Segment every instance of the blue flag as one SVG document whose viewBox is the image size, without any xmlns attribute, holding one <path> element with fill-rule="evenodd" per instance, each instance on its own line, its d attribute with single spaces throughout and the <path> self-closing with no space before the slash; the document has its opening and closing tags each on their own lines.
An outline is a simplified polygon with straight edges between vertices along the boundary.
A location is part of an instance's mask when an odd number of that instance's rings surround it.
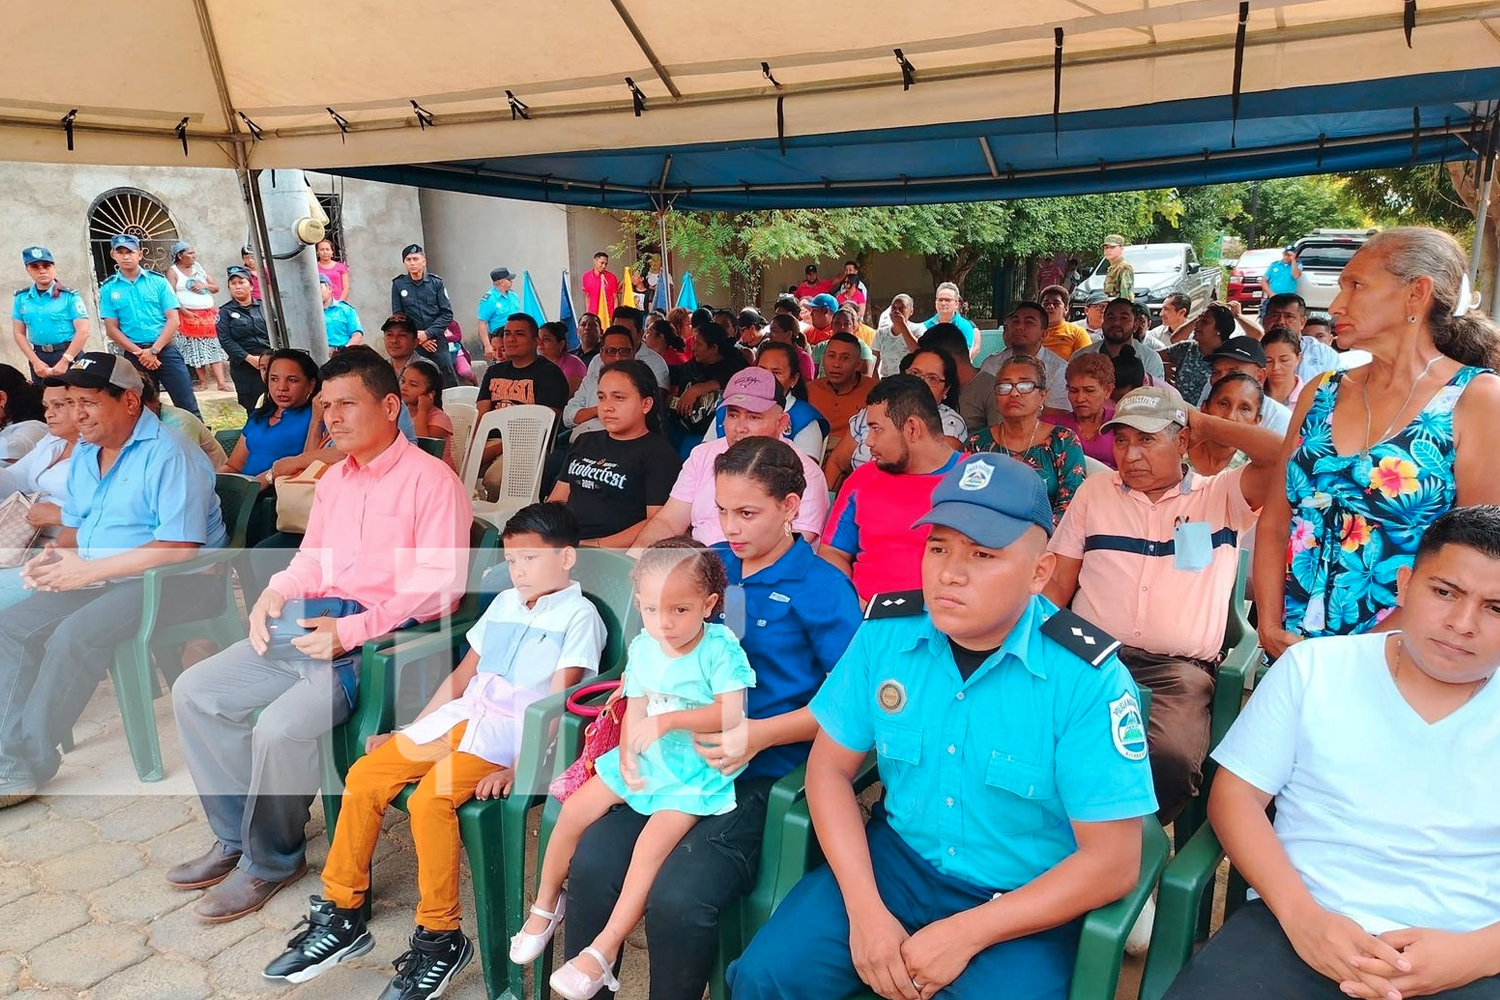
<svg viewBox="0 0 1500 1000">
<path fill-rule="evenodd" d="M 533 317 L 539 326 L 548 321 L 536 293 L 529 271 L 523 271 L 522 311 Z"/>
<path fill-rule="evenodd" d="M 567 328 L 567 343 L 570 350 L 577 349 L 580 345 L 577 333 L 577 327 L 569 290 L 568 270 L 563 269 L 562 274 L 559 321 L 564 323 Z"/>
<path fill-rule="evenodd" d="M 681 284 L 681 290 L 678 297 L 677 306 L 691 311 L 699 308 L 694 287 L 690 273 L 686 272 L 682 275 Z"/>
<path fill-rule="evenodd" d="M 653 308 L 665 314 L 670 308 L 668 281 L 665 272 L 658 271 L 657 275 L 658 279 L 654 300 L 652 304 Z"/>
</svg>

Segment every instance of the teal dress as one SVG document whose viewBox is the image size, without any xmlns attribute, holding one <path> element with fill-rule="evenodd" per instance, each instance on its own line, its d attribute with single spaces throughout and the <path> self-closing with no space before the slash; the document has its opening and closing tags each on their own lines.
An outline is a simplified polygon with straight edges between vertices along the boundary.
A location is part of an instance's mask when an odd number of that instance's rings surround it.
<svg viewBox="0 0 1500 1000">
<path fill-rule="evenodd" d="M 1461 368 L 1409 424 L 1368 451 L 1346 456 L 1336 453 L 1332 439 L 1332 414 L 1344 372 L 1336 373 L 1320 387 L 1301 427 L 1297 446 L 1287 466 L 1286 490 L 1291 516 L 1285 596 L 1285 629 L 1306 637 L 1355 634 L 1372 630 L 1396 607 L 1397 571 L 1413 564 L 1418 543 L 1427 526 L 1456 504 L 1457 492 L 1454 465 L 1453 411 L 1466 386 L 1486 369 L 1469 366 Z"/>
<path fill-rule="evenodd" d="M 967 443 L 967 451 L 974 453 L 986 452 L 1004 454 L 1023 462 L 1034 470 L 1045 484 L 1056 524 L 1060 522 L 1073 496 L 1087 475 L 1084 449 L 1078 437 L 1069 429 L 1043 422 L 1039 425 L 1047 431 L 1038 442 L 1022 452 L 1011 452 L 994 440 L 992 428 L 986 427 L 971 435 Z"/>
<path fill-rule="evenodd" d="M 623 685 L 626 697 L 646 697 L 648 717 L 703 707 L 720 695 L 755 687 L 755 674 L 734 633 L 724 625 L 709 622 L 699 643 L 689 654 L 675 658 L 665 655 L 657 641 L 643 631 L 631 642 Z M 663 809 L 701 816 L 719 815 L 735 809 L 734 773 L 726 774 L 711 767 L 695 750 L 690 732 L 672 729 L 637 756 L 638 771 L 647 786 L 638 792 L 627 787 L 621 774 L 618 748 L 598 758 L 595 768 L 600 779 L 635 812 L 646 816 Z"/>
</svg>

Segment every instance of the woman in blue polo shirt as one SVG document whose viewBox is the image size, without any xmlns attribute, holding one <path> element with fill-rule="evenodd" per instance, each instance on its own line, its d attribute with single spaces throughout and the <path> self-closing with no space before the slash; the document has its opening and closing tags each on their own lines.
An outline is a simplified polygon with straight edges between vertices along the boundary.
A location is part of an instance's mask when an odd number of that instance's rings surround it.
<svg viewBox="0 0 1500 1000">
<path fill-rule="evenodd" d="M 713 766 L 727 772 L 746 768 L 736 780 L 736 810 L 698 822 L 666 861 L 648 899 L 651 1000 L 702 1000 L 718 946 L 718 914 L 749 890 L 755 877 L 769 793 L 775 782 L 805 762 L 817 727 L 807 706 L 852 639 L 862 619 L 851 581 L 821 559 L 792 528 L 806 484 L 800 459 L 786 442 L 756 437 L 739 442 L 715 461 L 717 503 L 727 541 L 713 547 L 725 563 L 730 583 L 721 620 L 736 633 L 757 675 L 757 685 L 748 692 L 748 721 L 730 732 L 696 737 L 699 753 Z M 645 819 L 626 808 L 608 813 L 585 832 L 573 864 L 565 930 L 568 953 L 580 952 L 606 924 L 615 901 L 611 887 L 619 887 Z"/>
</svg>

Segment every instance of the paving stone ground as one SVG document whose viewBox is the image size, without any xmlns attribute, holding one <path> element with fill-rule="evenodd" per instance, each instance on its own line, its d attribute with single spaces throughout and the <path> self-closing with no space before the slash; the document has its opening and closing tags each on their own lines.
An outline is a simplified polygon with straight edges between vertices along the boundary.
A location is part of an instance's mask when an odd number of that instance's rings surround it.
<svg viewBox="0 0 1500 1000">
<path fill-rule="evenodd" d="M 75 732 L 76 747 L 45 795 L 0 813 L 0 999 L 13 1000 L 307 1000 L 376 998 L 410 935 L 416 902 L 415 859 L 404 813 L 390 812 L 375 871 L 375 905 L 370 927 L 377 943 L 370 953 L 299 987 L 263 981 L 259 970 L 281 950 L 294 925 L 306 912 L 307 897 L 322 890 L 316 876 L 326 855 L 320 804 L 315 804 L 309 851 L 309 874 L 274 898 L 262 911 L 230 924 L 202 924 L 190 910 L 199 893 L 174 891 L 164 884 L 166 869 L 205 850 L 212 840 L 179 752 L 169 699 L 158 699 L 156 706 L 167 779 L 151 786 L 137 781 L 125 744 L 112 691 L 107 681 L 90 703 Z M 649 971 L 639 929 L 627 949 L 620 1000 L 646 1000 Z M 478 960 L 444 994 L 452 1000 L 487 1000 Z M 1128 961 L 1117 1000 L 1135 997 L 1139 962 Z M 465 873 L 461 893 L 466 912 L 472 912 L 472 891 Z"/>
</svg>

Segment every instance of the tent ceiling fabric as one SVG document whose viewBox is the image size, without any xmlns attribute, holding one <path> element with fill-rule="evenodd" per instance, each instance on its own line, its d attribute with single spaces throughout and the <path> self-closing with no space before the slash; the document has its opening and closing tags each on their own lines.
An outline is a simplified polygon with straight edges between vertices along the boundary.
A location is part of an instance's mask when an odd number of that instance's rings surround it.
<svg viewBox="0 0 1500 1000">
<path fill-rule="evenodd" d="M 681 207 L 872 203 L 1056 193 L 1409 162 L 1413 152 L 1413 107 L 1421 120 L 1415 150 L 1422 161 L 1469 155 L 1457 133 L 1500 96 L 1500 0 L 1419 0 L 1411 48 L 1403 30 L 1404 0 L 1255 0 L 1249 6 L 1238 124 L 1229 122 L 1239 0 L 937 0 L 866 3 L 854 36 L 786 29 L 806 21 L 806 4 L 762 0 L 751 8 L 718 0 L 550 0 L 432 0 L 417 7 L 395 0 L 257 0 L 138 0 L 130 5 L 74 0 L 63 27 L 51 7 L 27 5 L 10 12 L 0 52 L 0 158 L 47 162 L 312 168 L 519 197 L 639 208 L 663 191 Z M 1054 34 L 1064 29 L 1060 138 L 1052 138 Z M 904 90 L 897 48 L 914 68 L 914 84 Z M 61 119 L 75 109 L 71 152 Z M 637 117 L 627 76 L 645 99 Z M 732 48 L 741 58 L 710 58 Z"/>
</svg>

